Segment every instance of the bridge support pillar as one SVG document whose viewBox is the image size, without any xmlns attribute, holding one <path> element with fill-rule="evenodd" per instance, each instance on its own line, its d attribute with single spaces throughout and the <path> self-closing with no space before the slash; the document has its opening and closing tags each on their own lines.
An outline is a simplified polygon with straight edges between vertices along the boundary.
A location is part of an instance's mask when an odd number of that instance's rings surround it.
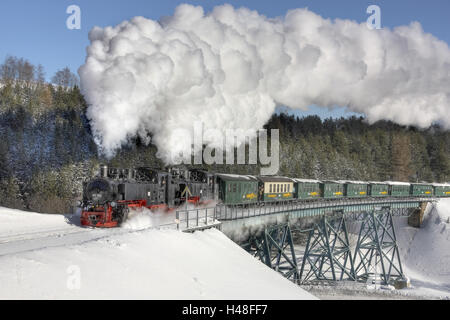
<svg viewBox="0 0 450 320">
<path fill-rule="evenodd" d="M 354 269 L 353 260 L 349 243 L 348 234 L 343 212 L 338 212 L 331 217 L 323 216 L 319 223 L 315 224 L 314 228 L 309 231 L 309 236 L 302 262 L 300 273 L 300 283 L 305 283 L 319 281 L 337 281 L 348 280 L 353 281 L 356 279 Z"/>
<path fill-rule="evenodd" d="M 356 247 L 354 259 L 355 267 L 355 273 L 358 281 L 366 282 L 372 278 L 376 285 L 379 279 L 383 285 L 393 284 L 404 279 L 403 271 L 391 213 L 389 207 L 378 210 L 365 213 L 362 222 Z"/>
<path fill-rule="evenodd" d="M 410 216 L 408 218 L 408 225 L 409 225 L 416 228 L 420 228 L 423 222 L 424 213 L 426 209 L 428 203 L 424 202 L 422 202 L 421 204 L 420 202 L 420 207 L 415 209 L 414 210 Z"/>
<path fill-rule="evenodd" d="M 250 240 L 251 251 L 254 251 L 254 256 L 257 256 L 264 263 L 271 268 L 283 274 L 283 276 L 295 282 L 298 282 L 298 271 L 297 260 L 295 254 L 291 230 L 289 223 L 277 225 L 266 228 L 261 235 L 254 237 Z"/>
</svg>

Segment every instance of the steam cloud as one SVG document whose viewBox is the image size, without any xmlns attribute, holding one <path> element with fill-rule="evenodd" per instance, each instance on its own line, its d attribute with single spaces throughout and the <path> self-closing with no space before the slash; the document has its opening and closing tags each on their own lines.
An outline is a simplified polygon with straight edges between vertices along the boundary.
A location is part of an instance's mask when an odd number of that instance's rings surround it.
<svg viewBox="0 0 450 320">
<path fill-rule="evenodd" d="M 352 111 L 364 113 L 370 122 L 382 119 L 391 120 L 400 124 L 427 127 L 435 121 L 450 129 L 450 51 L 448 45 L 422 30 L 421 25 L 416 22 L 390 30 L 369 30 L 365 23 L 360 24 L 347 20 L 327 20 L 306 9 L 291 10 L 282 18 L 270 19 L 246 8 L 236 9 L 229 5 L 215 7 L 211 13 L 205 14 L 202 8 L 189 5 L 179 5 L 173 16 L 163 18 L 158 22 L 138 16 L 115 27 L 91 29 L 86 62 L 79 70 L 82 90 L 89 104 L 88 114 L 95 137 L 105 153 L 111 155 L 132 137 L 139 135 L 144 138 L 151 132 L 160 157 L 168 161 L 170 153 L 191 149 L 175 133 L 179 127 L 191 132 L 195 121 L 202 121 L 205 129 L 218 129 L 224 133 L 228 128 L 260 129 L 268 120 L 278 104 L 304 110 L 312 104 L 327 107 L 346 106 Z M 206 135 L 204 143 L 215 143 Z"/>
</svg>

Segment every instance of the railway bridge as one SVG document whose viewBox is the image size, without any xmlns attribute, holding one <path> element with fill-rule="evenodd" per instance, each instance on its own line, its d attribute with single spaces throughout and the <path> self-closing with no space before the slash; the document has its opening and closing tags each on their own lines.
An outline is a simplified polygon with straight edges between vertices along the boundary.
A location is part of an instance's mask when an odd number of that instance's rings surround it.
<svg viewBox="0 0 450 320">
<path fill-rule="evenodd" d="M 386 285 L 393 285 L 400 289 L 406 284 L 394 227 L 393 216 L 407 216 L 410 225 L 419 226 L 427 204 L 437 202 L 435 198 L 410 197 L 392 198 L 375 198 L 319 200 L 309 201 L 294 200 L 286 202 L 265 204 L 260 206 L 231 205 L 217 205 L 213 207 L 180 210 L 176 212 L 177 229 L 188 232 L 215 227 L 220 229 L 229 237 L 268 266 L 283 274 L 287 278 L 299 284 L 318 283 L 340 281 L 353 281 L 366 282 L 371 280 Z"/>
</svg>

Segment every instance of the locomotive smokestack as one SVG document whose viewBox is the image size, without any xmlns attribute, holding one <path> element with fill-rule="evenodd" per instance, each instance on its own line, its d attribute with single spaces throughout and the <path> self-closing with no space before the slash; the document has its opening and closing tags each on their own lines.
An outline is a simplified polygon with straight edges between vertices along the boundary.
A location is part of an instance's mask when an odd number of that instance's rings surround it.
<svg viewBox="0 0 450 320">
<path fill-rule="evenodd" d="M 132 168 L 128 169 L 127 176 L 129 180 L 131 180 L 135 179 L 135 169 L 130 169 Z"/>
<path fill-rule="evenodd" d="M 104 178 L 107 178 L 108 174 L 108 166 L 106 165 L 102 165 L 100 168 L 100 176 Z"/>
</svg>

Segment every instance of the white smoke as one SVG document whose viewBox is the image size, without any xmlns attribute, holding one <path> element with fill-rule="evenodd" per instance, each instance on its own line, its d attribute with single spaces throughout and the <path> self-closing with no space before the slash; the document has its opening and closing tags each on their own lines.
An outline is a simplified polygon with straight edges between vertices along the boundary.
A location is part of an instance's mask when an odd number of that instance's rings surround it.
<svg viewBox="0 0 450 320">
<path fill-rule="evenodd" d="M 346 106 L 352 111 L 365 114 L 370 122 L 382 119 L 391 120 L 403 125 L 430 126 L 434 121 L 450 128 L 450 51 L 447 44 L 424 32 L 418 22 L 392 29 L 370 30 L 366 24 L 347 20 L 328 20 L 306 9 L 291 10 L 283 18 L 271 19 L 244 8 L 236 9 L 229 5 L 215 7 L 211 13 L 205 14 L 203 8 L 180 4 L 172 17 L 163 18 L 159 22 L 140 17 L 122 23 L 115 27 L 95 28 L 91 30 L 86 62 L 79 70 L 82 89 L 89 104 L 88 114 L 95 137 L 106 153 L 110 155 L 130 138 L 138 135 L 145 138 L 150 132 L 161 156 L 166 160 L 172 151 L 190 151 L 191 146 L 182 142 L 177 132 L 178 127 L 191 132 L 195 121 L 203 122 L 204 130 L 217 129 L 224 133 L 228 129 L 259 129 L 266 123 L 278 104 L 305 111 L 310 104 L 327 107 Z M 214 143 L 213 138 L 206 137 L 205 143 Z"/>
</svg>

